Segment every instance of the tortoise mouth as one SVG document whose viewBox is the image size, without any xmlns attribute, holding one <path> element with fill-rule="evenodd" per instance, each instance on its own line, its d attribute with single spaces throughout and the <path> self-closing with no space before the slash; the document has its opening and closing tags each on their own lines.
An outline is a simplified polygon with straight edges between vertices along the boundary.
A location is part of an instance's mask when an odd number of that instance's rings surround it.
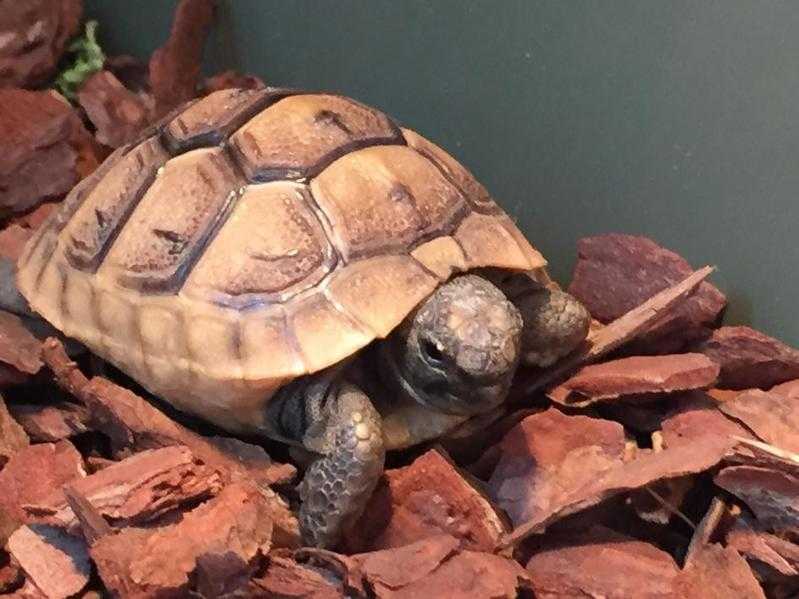
<svg viewBox="0 0 799 599">
<path fill-rule="evenodd" d="M 481 384 L 476 384 L 472 381 L 468 386 L 460 386 L 444 379 L 446 375 L 445 371 L 431 369 L 429 373 L 433 375 L 432 380 L 422 381 L 414 380 L 420 378 L 403 362 L 397 360 L 395 354 L 390 347 L 386 347 L 382 353 L 382 361 L 387 369 L 387 374 L 401 394 L 432 410 L 446 414 L 462 416 L 470 416 L 491 411 L 503 402 L 507 394 L 510 379 Z"/>
<path fill-rule="evenodd" d="M 422 387 L 423 392 L 419 394 L 417 401 L 431 408 L 444 413 L 455 415 L 471 416 L 491 411 L 503 402 L 507 394 L 507 385 L 502 383 L 491 385 L 474 386 L 464 393 L 453 393 L 453 386 L 443 382 L 435 382 Z"/>
</svg>

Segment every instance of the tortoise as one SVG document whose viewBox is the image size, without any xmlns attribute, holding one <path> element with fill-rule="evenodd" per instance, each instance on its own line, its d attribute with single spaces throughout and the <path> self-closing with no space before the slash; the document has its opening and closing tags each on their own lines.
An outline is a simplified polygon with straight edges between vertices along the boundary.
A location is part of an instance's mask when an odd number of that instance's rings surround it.
<svg viewBox="0 0 799 599">
<path fill-rule="evenodd" d="M 442 149 L 378 111 L 341 95 L 268 88 L 222 90 L 184 105 L 112 155 L 74 189 L 27 245 L 17 267 L 17 285 L 31 307 L 50 323 L 138 381 L 143 387 L 178 408 L 236 433 L 258 434 L 307 449 L 315 456 L 300 485 L 300 527 L 306 543 L 330 547 L 361 512 L 383 469 L 385 452 L 438 438 L 471 417 L 501 408 L 519 362 L 544 368 L 574 349 L 586 337 L 590 316 L 582 305 L 549 281 L 545 260 L 470 173 Z"/>
</svg>

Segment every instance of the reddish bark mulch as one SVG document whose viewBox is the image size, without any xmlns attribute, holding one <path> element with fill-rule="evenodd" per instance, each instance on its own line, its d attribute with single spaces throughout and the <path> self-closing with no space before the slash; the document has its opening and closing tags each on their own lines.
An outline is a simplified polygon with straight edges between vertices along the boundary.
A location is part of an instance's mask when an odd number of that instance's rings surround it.
<svg viewBox="0 0 799 599">
<path fill-rule="evenodd" d="M 335 552 L 301 548 L 296 515 L 298 472 L 279 447 L 212 434 L 200 423 L 179 422 L 133 388 L 123 375 L 86 376 L 95 361 L 84 355 L 79 367 L 56 339 L 28 332 L 25 303 L 15 296 L 11 271 L 26 241 L 77 180 L 86 177 L 111 150 L 135 139 L 160 116 L 189 99 L 232 86 L 263 88 L 261 79 L 228 71 L 203 79 L 199 61 L 216 6 L 211 0 L 181 0 L 168 39 L 146 65 L 128 57 L 113 57 L 79 89 L 75 107 L 53 92 L 9 87 L 39 85 L 52 75 L 68 38 L 79 29 L 79 1 L 35 0 L 24 15 L 18 3 L 0 1 L 0 13 L 13 31 L 0 56 L 0 167 L 0 295 L 19 315 L 0 311 L 0 481 L 0 596 L 93 598 L 110 592 L 122 597 L 290 597 L 294 598 L 517 597 L 788 598 L 799 592 L 799 351 L 748 327 L 720 327 L 726 297 L 707 280 L 713 269 L 694 270 L 682 257 L 647 238 L 615 234 L 585 238 L 578 243 L 578 261 L 570 288 L 596 319 L 586 343 L 549 370 L 521 373 L 505 411 L 466 425 L 439 444 L 394 455 L 365 512 Z M 42 43 L 24 52 L 14 50 L 30 18 L 43 13 Z"/>
</svg>

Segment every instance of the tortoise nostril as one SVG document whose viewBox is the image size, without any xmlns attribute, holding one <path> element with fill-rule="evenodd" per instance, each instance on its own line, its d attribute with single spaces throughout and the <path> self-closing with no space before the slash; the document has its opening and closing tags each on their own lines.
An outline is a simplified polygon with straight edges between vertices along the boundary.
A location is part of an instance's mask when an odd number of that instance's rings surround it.
<svg viewBox="0 0 799 599">
<path fill-rule="evenodd" d="M 437 364 L 441 363 L 445 359 L 442 351 L 437 344 L 430 340 L 423 340 L 421 346 L 422 351 L 426 358 L 431 362 Z"/>
</svg>

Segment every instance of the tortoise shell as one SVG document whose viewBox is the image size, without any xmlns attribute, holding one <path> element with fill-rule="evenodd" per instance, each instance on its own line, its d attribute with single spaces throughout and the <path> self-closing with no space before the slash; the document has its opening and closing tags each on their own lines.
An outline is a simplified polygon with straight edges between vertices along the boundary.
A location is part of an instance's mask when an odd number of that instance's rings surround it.
<svg viewBox="0 0 799 599">
<path fill-rule="evenodd" d="M 95 173 L 83 180 L 30 241 L 18 265 L 18 286 L 32 308 L 67 335 L 78 340 L 180 409 L 200 415 L 233 431 L 257 430 L 263 425 L 264 405 L 275 390 L 293 378 L 335 365 L 376 339 L 385 337 L 433 290 L 455 273 L 485 266 L 530 272 L 544 268 L 545 261 L 472 175 L 442 149 L 410 130 L 401 129 L 383 113 L 342 96 L 271 88 L 263 90 L 222 90 L 183 107 L 144 134 L 140 140 L 114 152 Z"/>
</svg>

